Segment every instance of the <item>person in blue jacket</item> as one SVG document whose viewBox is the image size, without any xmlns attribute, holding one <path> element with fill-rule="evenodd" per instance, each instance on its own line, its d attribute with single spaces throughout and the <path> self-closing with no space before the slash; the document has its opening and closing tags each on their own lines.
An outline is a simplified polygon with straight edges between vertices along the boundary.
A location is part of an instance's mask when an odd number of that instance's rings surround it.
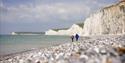
<svg viewBox="0 0 125 63">
<path fill-rule="evenodd" d="M 77 42 L 79 38 L 79 35 L 77 34 L 75 36 Z"/>
</svg>

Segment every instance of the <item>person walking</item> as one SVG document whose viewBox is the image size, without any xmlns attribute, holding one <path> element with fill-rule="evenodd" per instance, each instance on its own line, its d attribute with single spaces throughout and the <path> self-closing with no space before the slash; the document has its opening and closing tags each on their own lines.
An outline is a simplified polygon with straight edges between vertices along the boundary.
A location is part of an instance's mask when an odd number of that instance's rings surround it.
<svg viewBox="0 0 125 63">
<path fill-rule="evenodd" d="M 74 40 L 74 35 L 72 35 L 71 37 L 72 43 Z"/>
<path fill-rule="evenodd" d="M 75 36 L 77 42 L 79 38 L 79 35 L 77 34 Z"/>
</svg>

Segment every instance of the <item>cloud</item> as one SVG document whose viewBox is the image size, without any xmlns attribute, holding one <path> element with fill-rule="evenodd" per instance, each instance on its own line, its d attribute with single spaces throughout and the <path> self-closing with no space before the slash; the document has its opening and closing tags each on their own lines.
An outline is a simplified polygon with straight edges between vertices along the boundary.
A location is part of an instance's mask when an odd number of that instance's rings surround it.
<svg viewBox="0 0 125 63">
<path fill-rule="evenodd" d="M 39 21 L 43 22 L 56 21 L 56 20 L 61 21 L 79 20 L 87 16 L 92 12 L 98 9 L 99 8 L 104 6 L 108 4 L 106 3 L 101 2 L 103 1 L 95 0 L 77 0 L 79 1 L 73 0 L 74 1 L 70 0 L 67 1 L 63 0 L 59 0 L 61 1 L 55 0 L 51 0 L 53 1 L 47 0 L 35 0 L 37 1 L 32 0 L 29 2 L 29 0 L 27 0 L 28 3 L 24 3 L 24 4 L 19 2 L 11 4 L 10 6 L 6 6 L 8 5 L 2 2 L 0 2 L 0 9 L 1 13 L 0 15 L 1 21 L 6 21 L 13 22 L 18 21 L 33 22 Z M 105 0 L 104 2 L 106 2 Z M 33 3 L 34 2 L 36 3 Z"/>
<path fill-rule="evenodd" d="M 53 4 L 38 4 L 36 5 L 32 4 L 28 5 L 24 5 L 22 4 L 17 6 L 13 6 L 9 7 L 10 6 L 6 7 L 2 6 L 1 9 L 1 10 L 5 9 L 7 10 L 6 12 L 7 14 L 2 16 L 4 22 L 5 21 L 15 21 L 23 19 L 32 20 L 32 21 L 36 19 L 37 21 L 37 19 L 41 21 L 47 21 L 52 20 L 56 18 L 58 19 L 62 19 L 67 20 L 68 18 L 72 18 L 73 19 L 75 15 L 76 17 L 80 15 L 80 14 L 84 14 L 81 16 L 83 16 L 87 15 L 90 11 L 90 8 L 87 6 L 83 4 L 77 4 L 71 3 L 73 4 L 65 3 L 55 3 Z M 6 11 L 1 11 L 4 12 Z"/>
</svg>

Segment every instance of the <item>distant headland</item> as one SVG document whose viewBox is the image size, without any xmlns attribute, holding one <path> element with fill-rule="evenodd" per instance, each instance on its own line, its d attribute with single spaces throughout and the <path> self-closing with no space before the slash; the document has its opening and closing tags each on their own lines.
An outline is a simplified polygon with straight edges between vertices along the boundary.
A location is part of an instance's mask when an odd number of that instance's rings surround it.
<svg viewBox="0 0 125 63">
<path fill-rule="evenodd" d="M 45 34 L 45 32 L 11 32 L 11 35 L 41 35 Z"/>
</svg>

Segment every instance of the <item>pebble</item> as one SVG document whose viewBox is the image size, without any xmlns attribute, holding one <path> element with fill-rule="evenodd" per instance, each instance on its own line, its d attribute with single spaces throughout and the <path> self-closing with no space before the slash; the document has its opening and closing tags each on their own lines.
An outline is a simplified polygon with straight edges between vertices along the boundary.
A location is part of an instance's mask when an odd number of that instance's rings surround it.
<svg viewBox="0 0 125 63">
<path fill-rule="evenodd" d="M 49 48 L 41 49 L 39 49 L 35 51 L 27 52 L 26 54 L 26 52 L 22 54 L 18 54 L 13 57 L 13 56 L 8 59 L 9 60 L 5 59 L 1 60 L 0 63 L 125 63 L 125 43 L 124 38 L 125 40 L 125 35 L 121 35 L 117 36 L 104 36 L 100 37 L 102 36 L 96 37 L 89 37 L 89 39 L 82 38 L 85 39 L 77 42 L 63 44 L 58 46 L 54 46 Z"/>
</svg>

